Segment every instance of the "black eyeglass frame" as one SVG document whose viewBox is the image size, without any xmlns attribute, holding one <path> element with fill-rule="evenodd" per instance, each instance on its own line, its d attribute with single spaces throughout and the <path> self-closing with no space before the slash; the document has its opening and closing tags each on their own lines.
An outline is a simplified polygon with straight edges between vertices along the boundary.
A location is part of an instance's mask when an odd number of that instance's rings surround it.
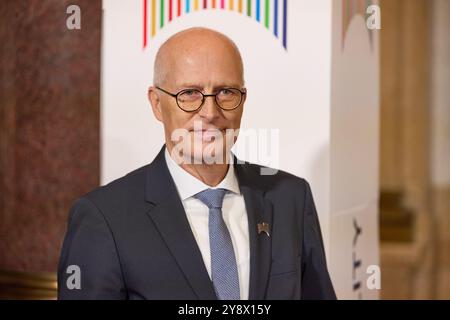
<svg viewBox="0 0 450 320">
<path fill-rule="evenodd" d="M 207 97 L 214 97 L 214 99 L 216 103 L 219 108 L 225 111 L 231 111 L 236 109 L 242 104 L 243 96 L 247 94 L 247 93 L 246 89 L 242 90 L 237 88 L 229 87 L 224 87 L 222 88 L 217 92 L 213 94 L 205 94 L 199 90 L 197 89 L 184 89 L 175 94 L 168 91 L 157 86 L 155 86 L 155 88 L 175 98 L 176 100 L 177 106 L 182 110 L 186 112 L 195 112 L 201 109 Z M 239 103 L 234 108 L 230 109 L 226 109 L 221 106 L 217 99 L 217 95 L 219 94 L 220 90 L 224 90 L 225 89 L 231 89 L 239 91 L 241 94 Z M 195 91 L 199 92 L 202 96 L 202 101 L 198 108 L 193 110 L 186 110 L 181 107 L 178 100 L 178 96 L 187 91 Z"/>
</svg>

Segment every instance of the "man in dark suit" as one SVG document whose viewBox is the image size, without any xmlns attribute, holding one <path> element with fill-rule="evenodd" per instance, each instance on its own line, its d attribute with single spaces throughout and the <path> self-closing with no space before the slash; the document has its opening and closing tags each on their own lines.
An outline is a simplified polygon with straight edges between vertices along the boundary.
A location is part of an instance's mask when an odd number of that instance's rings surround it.
<svg viewBox="0 0 450 320">
<path fill-rule="evenodd" d="M 58 272 L 58 297 L 62 299 L 336 299 L 327 269 L 320 227 L 310 187 L 305 180 L 281 171 L 267 174 L 267 169 L 257 165 L 238 161 L 229 150 L 237 138 L 247 92 L 244 87 L 242 59 L 235 44 L 223 34 L 204 28 L 192 28 L 176 34 L 162 45 L 155 59 L 154 86 L 149 88 L 149 98 L 155 117 L 164 124 L 166 143 L 152 163 L 91 192 L 79 199 L 71 209 L 67 233 L 62 250 Z"/>
</svg>

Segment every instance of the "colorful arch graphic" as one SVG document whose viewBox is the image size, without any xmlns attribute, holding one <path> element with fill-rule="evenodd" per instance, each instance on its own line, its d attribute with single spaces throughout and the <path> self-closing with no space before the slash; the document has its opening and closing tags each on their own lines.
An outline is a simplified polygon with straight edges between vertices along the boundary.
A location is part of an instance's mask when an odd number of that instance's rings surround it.
<svg viewBox="0 0 450 320">
<path fill-rule="evenodd" d="M 342 15 L 343 19 L 342 28 L 342 49 L 344 48 L 347 32 L 352 19 L 357 15 L 361 15 L 364 19 L 366 16 L 366 10 L 368 6 L 374 4 L 374 0 L 342 0 Z M 373 31 L 366 28 L 369 36 L 371 47 L 373 47 Z"/>
<path fill-rule="evenodd" d="M 234 11 L 247 17 L 254 19 L 259 23 L 267 30 L 273 33 L 276 38 L 279 39 L 284 48 L 287 50 L 287 20 L 288 0 L 143 0 L 143 49 L 145 49 L 152 38 L 167 24 L 186 14 L 201 10 L 225 10 Z"/>
</svg>

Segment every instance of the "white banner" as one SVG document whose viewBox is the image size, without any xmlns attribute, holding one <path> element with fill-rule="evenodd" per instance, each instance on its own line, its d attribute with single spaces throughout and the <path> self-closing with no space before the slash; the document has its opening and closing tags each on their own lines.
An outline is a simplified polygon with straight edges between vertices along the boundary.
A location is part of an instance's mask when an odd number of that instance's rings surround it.
<svg viewBox="0 0 450 320">
<path fill-rule="evenodd" d="M 353 280 L 347 276 L 353 272 L 347 256 L 354 248 L 333 224 L 351 229 L 353 221 L 344 222 L 337 213 L 366 204 L 370 207 L 361 211 L 365 218 L 357 221 L 363 225 L 365 243 L 359 245 L 377 249 L 363 263 L 378 264 L 377 237 L 378 230 L 376 225 L 377 207 L 370 206 L 376 201 L 378 184 L 378 95 L 378 49 L 376 39 L 365 27 L 365 16 L 358 13 L 357 8 L 365 8 L 366 1 L 352 1 L 351 11 L 342 1 L 322 0 L 209 0 L 205 1 L 147 0 L 103 0 L 101 118 L 101 184 L 106 183 L 150 162 L 164 143 L 162 126 L 153 116 L 147 97 L 147 89 L 152 83 L 154 57 L 160 45 L 176 32 L 194 26 L 205 26 L 224 33 L 235 41 L 243 57 L 248 94 L 242 121 L 242 132 L 235 149 L 237 156 L 243 159 L 281 169 L 305 178 L 310 182 L 318 211 L 332 277 L 340 298 L 358 298 L 360 293 L 353 290 Z M 345 46 L 341 45 L 345 29 Z M 362 297 L 375 297 L 365 292 Z M 368 67 L 361 69 L 361 62 Z M 355 153 L 362 156 L 352 158 Z M 359 58 L 355 63 L 350 60 Z"/>
</svg>

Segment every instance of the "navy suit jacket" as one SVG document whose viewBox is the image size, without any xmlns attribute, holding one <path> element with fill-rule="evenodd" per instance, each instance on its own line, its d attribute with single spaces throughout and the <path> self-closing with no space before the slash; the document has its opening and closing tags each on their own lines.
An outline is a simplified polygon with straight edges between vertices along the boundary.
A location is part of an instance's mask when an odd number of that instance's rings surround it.
<svg viewBox="0 0 450 320">
<path fill-rule="evenodd" d="M 163 147 L 153 162 L 89 193 L 76 201 L 70 212 L 68 227 L 61 253 L 58 271 L 58 299 L 217 299 L 215 292 L 173 181 L 166 164 Z M 275 175 L 260 175 L 261 165 L 246 163 L 235 165 L 239 186 L 243 195 L 248 216 L 250 247 L 250 270 L 249 299 L 336 299 L 335 294 L 327 269 L 320 227 L 310 187 L 306 180 L 279 170 Z M 66 285 L 74 281 L 71 265 L 79 266 L 80 289 Z M 263 232 L 258 233 L 257 225 L 264 222 L 269 224 L 270 236 Z"/>
</svg>

